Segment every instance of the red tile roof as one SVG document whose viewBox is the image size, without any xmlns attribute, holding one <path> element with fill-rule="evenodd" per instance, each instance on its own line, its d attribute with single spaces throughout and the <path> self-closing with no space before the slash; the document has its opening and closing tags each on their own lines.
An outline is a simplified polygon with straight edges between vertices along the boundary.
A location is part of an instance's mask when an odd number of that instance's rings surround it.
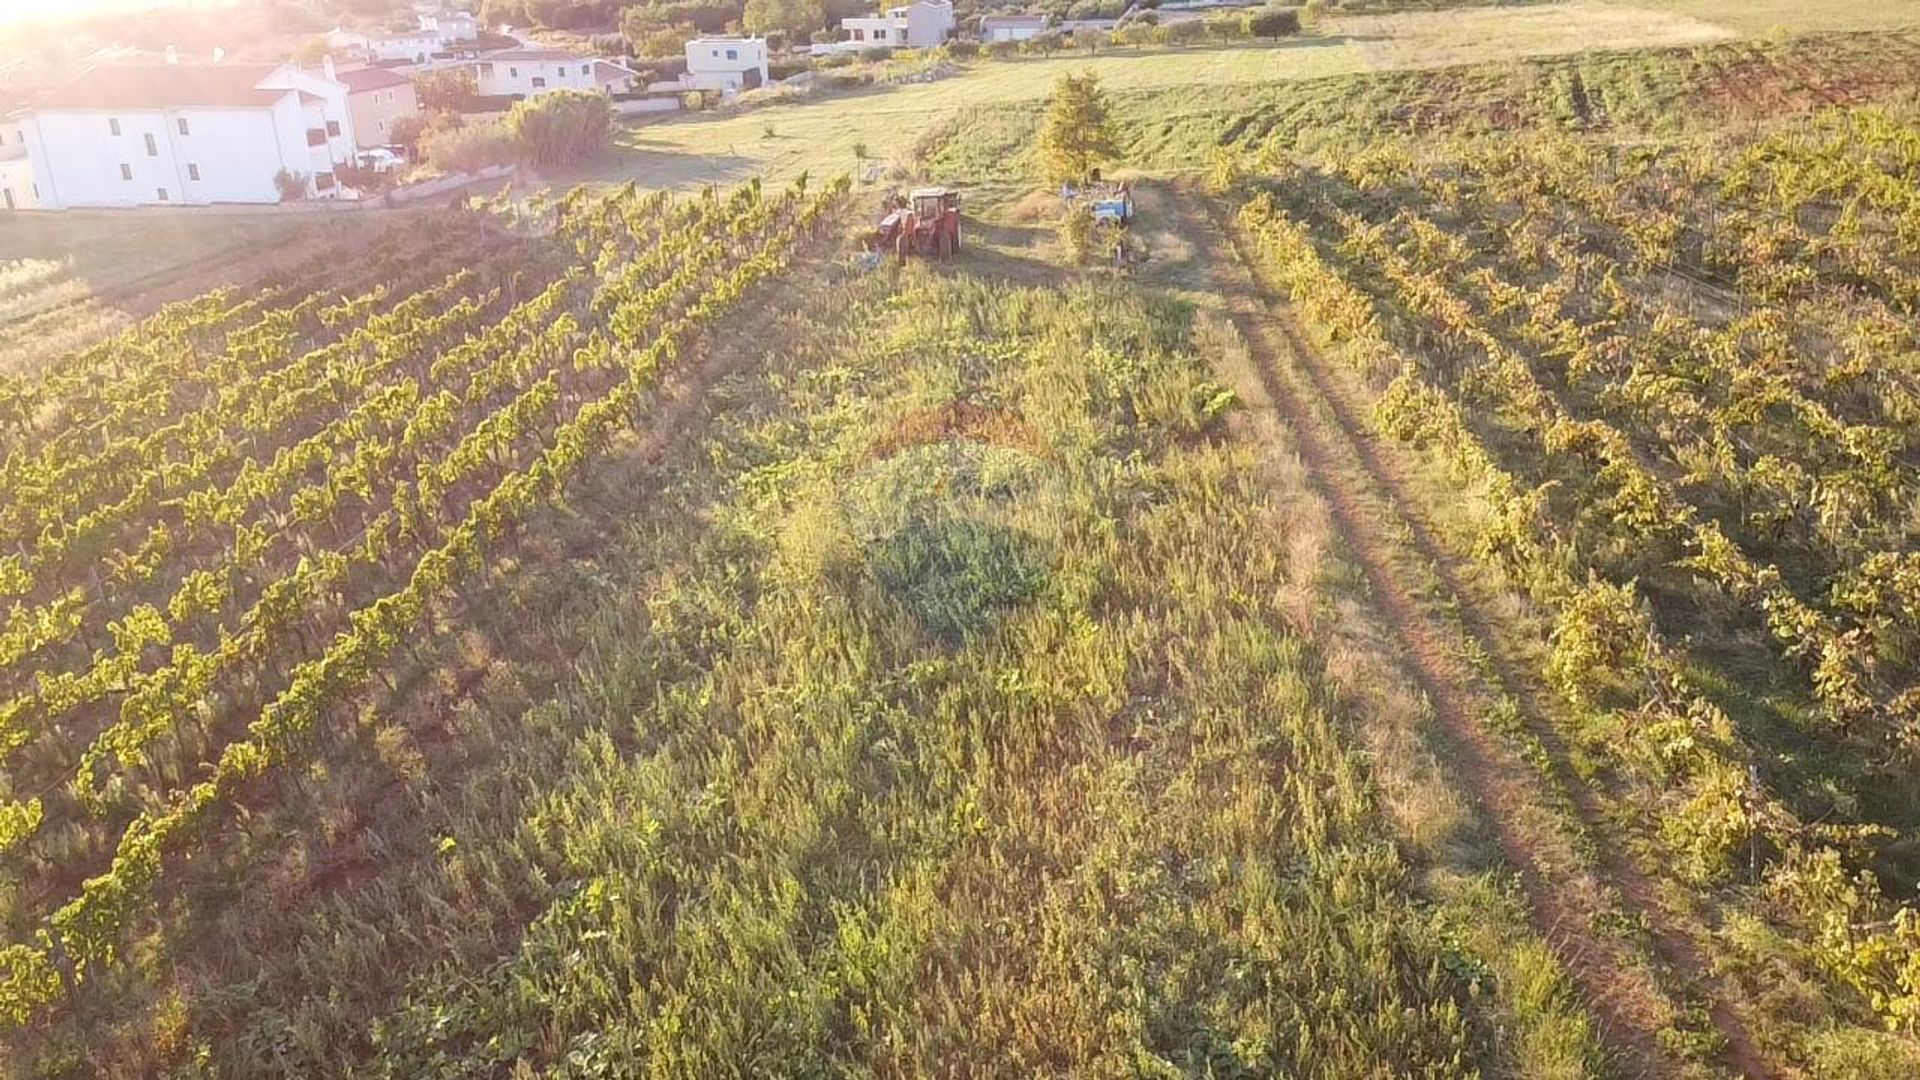
<svg viewBox="0 0 1920 1080">
<path fill-rule="evenodd" d="M 268 105 L 286 95 L 287 89 L 261 90 L 255 86 L 277 69 L 269 65 L 111 64 L 94 67 L 41 99 L 36 106 L 46 109 L 82 109 L 199 106 L 247 107 Z"/>
<path fill-rule="evenodd" d="M 390 69 L 379 67 L 367 67 L 351 70 L 337 71 L 335 75 L 336 80 L 347 85 L 349 93 L 358 93 L 410 84 L 411 79 Z"/>
</svg>

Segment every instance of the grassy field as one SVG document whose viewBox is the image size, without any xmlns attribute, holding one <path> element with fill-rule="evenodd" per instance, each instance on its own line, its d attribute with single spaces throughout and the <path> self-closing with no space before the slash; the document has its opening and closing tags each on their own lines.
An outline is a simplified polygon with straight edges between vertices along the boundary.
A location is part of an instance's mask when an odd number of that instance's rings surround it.
<svg viewBox="0 0 1920 1080">
<path fill-rule="evenodd" d="M 46 266 L 31 288 L 8 288 L 0 312 L 0 373 L 32 372 L 57 356 L 120 330 L 164 305 L 220 286 L 247 284 L 315 259 L 350 260 L 363 257 L 382 234 L 405 227 L 409 215 L 280 214 L 269 212 L 220 214 L 75 211 L 56 214 L 11 214 L 0 232 L 0 288 L 5 288 L 6 267 Z"/>
<path fill-rule="evenodd" d="M 956 76 L 933 83 L 874 87 L 736 113 L 680 117 L 624 129 L 615 153 L 583 171 L 558 174 L 560 182 L 625 182 L 673 189 L 734 181 L 756 174 L 784 177 L 841 171 L 910 172 L 957 133 L 992 144 L 1031 119 L 1053 81 L 1062 73 L 1092 70 L 1117 97 L 1130 159 L 1148 170 L 1179 171 L 1216 140 L 1239 141 L 1248 128 L 1265 133 L 1277 112 L 1331 137 L 1365 138 L 1375 129 L 1415 124 L 1476 129 L 1540 125 L 1586 125 L 1567 96 L 1572 78 L 1606 95 L 1609 123 L 1657 134 L 1725 123 L 1743 86 L 1778 97 L 1736 118 L 1758 119 L 1828 104 L 1825 89 L 1804 87 L 1810 72 L 1827 72 L 1836 83 L 1891 81 L 1875 95 L 1910 85 L 1909 56 L 1889 69 L 1871 44 L 1844 37 L 1745 42 L 1740 31 L 1679 12 L 1583 2 L 1333 18 L 1319 33 L 1279 44 L 1184 50 L 1126 50 L 969 64 Z M 1794 26 L 1815 31 L 1852 24 L 1817 8 Z M 1906 26 L 1905 8 L 1895 5 L 1873 21 Z"/>
<path fill-rule="evenodd" d="M 99 215 L 23 218 L 1 265 L 0 588 L 0 1078 L 974 1076 L 1906 1080 L 1920 1072 L 1920 493 L 1920 33 L 1842 33 L 1851 8 L 1808 6 L 1779 41 L 1710 5 L 1576 2 L 1344 17 L 1295 43 L 971 64 L 954 79 L 640 126 L 569 195 L 339 219 L 265 215 L 211 217 Z M 1033 145 L 1052 78 L 1091 65 L 1108 84 L 1139 220 L 1080 249 Z M 951 261 L 857 259 L 880 187 L 949 180 L 966 190 L 966 247 Z M 121 308 L 236 279 L 131 326 Z M 877 177 L 828 182 L 864 157 Z"/>
<path fill-rule="evenodd" d="M 1600 3 L 1581 2 L 1516 9 L 1475 8 L 1333 19 L 1322 32 L 1272 45 L 1250 44 L 1222 48 L 1118 51 L 971 64 L 959 76 L 932 83 L 885 87 L 727 116 L 694 116 L 647 124 L 622 133 L 619 156 L 585 174 L 562 175 L 561 181 L 633 179 L 667 188 L 729 182 L 754 173 L 778 176 L 853 167 L 856 143 L 878 161 L 905 161 L 917 142 L 967 110 L 1029 105 L 1044 98 L 1062 73 L 1093 70 L 1113 92 L 1138 94 L 1208 87 L 1231 97 L 1268 84 L 1387 70 L 1411 69 L 1579 51 L 1601 45 L 1618 48 L 1697 44 L 1731 37 L 1730 32 L 1680 15 L 1621 11 Z"/>
<path fill-rule="evenodd" d="M 1724 0 L 1632 0 L 1614 5 L 1630 13 L 1682 16 L 1719 26 L 1745 36 L 1767 36 L 1782 32 L 1848 30 L 1888 30 L 1920 24 L 1920 4 L 1910 0 L 1751 0 L 1735 3 Z"/>
</svg>

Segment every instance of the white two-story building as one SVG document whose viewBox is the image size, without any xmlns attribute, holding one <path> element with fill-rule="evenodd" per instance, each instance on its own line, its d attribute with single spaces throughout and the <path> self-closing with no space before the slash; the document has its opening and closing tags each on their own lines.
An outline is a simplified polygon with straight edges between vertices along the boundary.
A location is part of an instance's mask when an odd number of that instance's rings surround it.
<svg viewBox="0 0 1920 1080">
<path fill-rule="evenodd" d="M 767 43 L 764 38 L 726 35 L 694 38 L 685 44 L 687 69 L 680 79 L 680 87 L 691 90 L 716 90 L 728 93 L 765 86 L 769 76 Z"/>
<path fill-rule="evenodd" d="M 945 44 L 957 25 L 951 0 L 917 0 L 912 4 L 888 9 L 880 15 L 847 17 L 841 20 L 842 39 L 827 43 L 814 43 L 809 50 L 814 56 L 842 52 L 856 52 L 871 48 L 930 48 Z"/>
<path fill-rule="evenodd" d="M 373 62 L 399 62 L 409 64 L 425 64 L 437 54 L 445 50 L 446 46 L 438 32 L 430 28 L 378 35 L 368 38 L 366 44 L 368 59 Z"/>
<path fill-rule="evenodd" d="M 558 89 L 595 90 L 607 93 L 622 93 L 632 89 L 638 74 L 622 65 L 561 49 L 541 48 L 517 48 L 486 54 L 472 64 L 478 94 L 484 96 L 531 97 Z"/>
<path fill-rule="evenodd" d="M 283 200 L 277 175 L 299 180 L 306 198 L 332 198 L 340 192 L 334 169 L 353 160 L 355 137 L 345 84 L 290 65 L 98 65 L 36 101 L 16 116 L 30 162 L 37 205 L 47 209 L 181 204 L 272 203 Z"/>
<path fill-rule="evenodd" d="M 422 13 L 418 16 L 420 29 L 434 34 L 444 47 L 451 47 L 457 43 L 475 41 L 478 34 L 478 20 L 473 13 L 459 10 L 443 9 L 435 11 Z"/>
</svg>

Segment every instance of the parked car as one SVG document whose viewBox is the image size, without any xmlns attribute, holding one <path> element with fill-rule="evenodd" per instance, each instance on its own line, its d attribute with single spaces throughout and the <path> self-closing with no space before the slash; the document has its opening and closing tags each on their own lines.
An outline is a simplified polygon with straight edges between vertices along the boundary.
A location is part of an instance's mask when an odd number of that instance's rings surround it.
<svg viewBox="0 0 1920 1080">
<path fill-rule="evenodd" d="M 379 173 L 394 172 L 406 168 L 407 162 L 403 154 L 390 147 L 377 147 L 359 152 L 356 156 L 356 163 L 363 168 L 370 168 Z"/>
</svg>

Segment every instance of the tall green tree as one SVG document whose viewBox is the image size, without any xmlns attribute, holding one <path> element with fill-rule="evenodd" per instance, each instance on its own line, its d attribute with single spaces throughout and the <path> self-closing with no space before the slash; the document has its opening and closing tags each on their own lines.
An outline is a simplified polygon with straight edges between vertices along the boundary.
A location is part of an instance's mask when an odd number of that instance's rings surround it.
<svg viewBox="0 0 1920 1080">
<path fill-rule="evenodd" d="M 572 165 L 596 156 L 610 144 L 613 126 L 612 106 L 606 95 L 590 91 L 562 90 L 550 92 L 516 103 L 505 118 L 506 127 L 519 143 L 523 154 L 536 165 Z"/>
<path fill-rule="evenodd" d="M 783 33 L 792 41 L 807 41 L 813 31 L 824 26 L 826 18 L 822 0 L 747 0 L 742 17 L 743 28 L 750 33 L 760 34 Z"/>
<path fill-rule="evenodd" d="M 1110 103 L 1096 75 L 1090 70 L 1079 75 L 1065 74 L 1058 80 L 1040 132 L 1039 147 L 1049 181 L 1054 183 L 1083 182 L 1099 164 L 1119 157 L 1118 139 L 1110 114 Z"/>
</svg>

